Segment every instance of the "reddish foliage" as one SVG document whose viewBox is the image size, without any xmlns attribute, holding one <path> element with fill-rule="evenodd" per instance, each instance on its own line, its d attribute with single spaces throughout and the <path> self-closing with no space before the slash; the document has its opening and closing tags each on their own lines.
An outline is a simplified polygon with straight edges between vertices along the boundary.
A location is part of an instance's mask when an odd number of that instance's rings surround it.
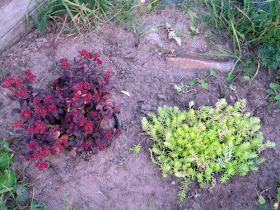
<svg viewBox="0 0 280 210">
<path fill-rule="evenodd" d="M 22 125 L 23 127 L 23 122 L 21 121 L 16 121 L 13 125 L 14 128 L 18 128 L 19 129 L 23 128 Z"/>
<path fill-rule="evenodd" d="M 17 89 L 22 87 L 23 85 L 22 81 L 21 79 L 14 76 L 10 78 L 9 77 L 6 81 L 5 80 L 1 86 L 2 88 Z"/>
<path fill-rule="evenodd" d="M 32 112 L 31 110 L 24 109 L 20 112 L 21 116 L 21 117 L 25 118 L 29 118 L 31 116 Z"/>
<path fill-rule="evenodd" d="M 33 83 L 36 77 L 33 73 L 32 75 L 32 72 L 30 70 L 26 70 L 26 74 L 24 76 L 25 78 L 30 80 L 31 82 L 32 83 Z"/>
<path fill-rule="evenodd" d="M 12 110 L 12 114 L 19 113 L 21 117 L 21 121 L 17 121 L 13 124 L 19 134 L 25 130 L 24 142 L 26 143 L 28 150 L 25 157 L 26 161 L 35 160 L 35 165 L 41 171 L 48 167 L 47 163 L 43 161 L 48 156 L 57 154 L 62 151 L 67 147 L 73 148 L 77 151 L 92 150 L 94 154 L 111 145 L 113 138 L 121 135 L 121 130 L 114 128 L 104 130 L 100 125 L 102 121 L 110 120 L 114 114 L 119 113 L 118 105 L 114 103 L 111 99 L 110 91 L 112 87 L 109 80 L 112 72 L 108 71 L 103 75 L 97 75 L 94 69 L 96 64 L 102 65 L 99 53 L 92 53 L 82 50 L 78 59 L 75 59 L 72 66 L 66 58 L 60 59 L 60 66 L 64 71 L 60 77 L 53 82 L 53 87 L 49 93 L 45 94 L 42 89 L 36 89 L 31 86 L 35 79 L 35 75 L 32 74 L 30 70 L 27 69 L 23 77 L 12 77 L 7 79 L 1 87 L 10 89 L 13 95 L 9 98 L 20 103 L 20 109 L 16 108 Z"/>
</svg>

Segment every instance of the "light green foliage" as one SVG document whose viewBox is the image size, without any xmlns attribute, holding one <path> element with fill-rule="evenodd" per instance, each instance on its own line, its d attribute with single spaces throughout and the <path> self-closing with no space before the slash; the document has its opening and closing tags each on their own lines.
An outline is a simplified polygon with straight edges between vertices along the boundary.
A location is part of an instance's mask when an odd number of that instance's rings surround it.
<svg viewBox="0 0 280 210">
<path fill-rule="evenodd" d="M 136 153 L 137 155 L 139 153 L 141 149 L 141 145 L 139 144 L 137 145 L 136 145 L 133 147 L 129 148 L 129 151 L 132 152 Z"/>
<path fill-rule="evenodd" d="M 237 175 L 245 176 L 250 171 L 254 171 L 258 170 L 257 164 L 264 162 L 264 158 L 259 158 L 259 152 L 267 148 L 275 147 L 275 143 L 268 141 L 262 144 L 263 138 L 262 132 L 259 131 L 260 127 L 260 119 L 255 117 L 250 117 L 250 113 L 245 113 L 246 107 L 246 99 L 238 101 L 234 106 L 227 105 L 226 99 L 222 99 L 216 103 L 216 108 L 202 106 L 197 110 L 192 109 L 193 103 L 190 103 L 189 111 L 185 111 L 181 112 L 178 107 L 171 108 L 167 106 L 159 107 L 157 115 L 149 112 L 142 120 L 142 128 L 151 137 L 154 142 L 151 150 L 156 163 L 160 164 L 163 177 L 166 177 L 171 174 L 184 179 L 184 191 L 186 191 L 189 181 L 195 179 L 199 182 L 201 187 L 206 187 L 211 184 L 215 183 L 214 173 L 218 173 L 222 175 L 220 179 L 221 183 L 226 183 L 232 176 Z M 180 192 L 180 197 L 183 198 L 184 194 Z"/>
</svg>

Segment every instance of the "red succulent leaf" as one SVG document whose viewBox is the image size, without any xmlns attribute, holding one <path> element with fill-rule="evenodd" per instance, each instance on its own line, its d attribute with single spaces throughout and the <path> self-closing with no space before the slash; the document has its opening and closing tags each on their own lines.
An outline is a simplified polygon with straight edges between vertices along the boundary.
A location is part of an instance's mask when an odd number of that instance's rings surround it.
<svg viewBox="0 0 280 210">
<path fill-rule="evenodd" d="M 33 88 L 31 83 L 35 81 L 36 76 L 29 70 L 26 70 L 22 77 L 12 77 L 3 82 L 2 87 L 10 89 L 13 95 L 9 96 L 10 99 L 19 102 L 20 108 L 16 108 L 12 110 L 12 114 L 19 114 L 22 121 L 15 121 L 14 126 L 19 133 L 25 131 L 24 140 L 26 142 L 27 150 L 25 157 L 27 161 L 34 161 L 37 168 L 42 172 L 49 165 L 43 160 L 49 156 L 57 154 L 63 151 L 65 147 L 69 147 L 74 151 L 82 151 L 91 149 L 93 154 L 96 154 L 112 144 L 113 138 L 121 134 L 121 130 L 113 128 L 111 124 L 114 115 L 119 112 L 119 107 L 113 103 L 110 93 L 112 89 L 108 81 L 112 74 L 109 70 L 104 74 L 98 74 L 94 67 L 102 64 L 99 53 L 92 53 L 85 50 L 81 50 L 79 58 L 75 60 L 72 66 L 66 58 L 60 59 L 60 65 L 63 71 L 59 78 L 54 81 L 52 89 L 46 91 L 37 88 Z"/>
</svg>

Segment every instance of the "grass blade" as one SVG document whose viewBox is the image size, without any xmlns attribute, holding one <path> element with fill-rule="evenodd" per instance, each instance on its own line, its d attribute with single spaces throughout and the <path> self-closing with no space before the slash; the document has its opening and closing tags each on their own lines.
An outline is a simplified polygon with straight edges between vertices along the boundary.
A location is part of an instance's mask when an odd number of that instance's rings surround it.
<svg viewBox="0 0 280 210">
<path fill-rule="evenodd" d="M 228 57 L 237 58 L 237 56 L 228 54 L 228 53 L 221 54 L 215 53 L 193 53 L 189 52 L 191 53 L 186 52 L 184 53 L 180 53 L 183 54 L 189 54 L 200 55 L 213 56 Z"/>
<path fill-rule="evenodd" d="M 73 21 L 76 28 L 80 36 L 81 39 L 82 35 L 83 34 L 81 34 L 79 26 L 77 24 L 76 20 L 75 20 L 73 15 L 67 4 L 64 2 L 68 0 L 62 0 L 62 2 L 66 9 L 72 19 L 72 21 Z"/>
</svg>

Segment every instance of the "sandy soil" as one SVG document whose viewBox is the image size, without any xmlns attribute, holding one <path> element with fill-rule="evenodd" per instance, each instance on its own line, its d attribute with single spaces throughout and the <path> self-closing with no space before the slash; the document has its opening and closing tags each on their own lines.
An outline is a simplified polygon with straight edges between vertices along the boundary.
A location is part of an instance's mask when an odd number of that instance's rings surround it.
<svg viewBox="0 0 280 210">
<path fill-rule="evenodd" d="M 186 82 L 196 77 L 204 77 L 202 72 L 183 69 L 169 65 L 165 60 L 173 48 L 176 54 L 183 52 L 217 52 L 205 41 L 205 34 L 188 35 L 182 47 L 178 47 L 174 41 L 168 40 L 166 31 L 163 26 L 157 27 L 156 32 L 160 39 L 155 41 L 154 37 L 144 36 L 139 37 L 123 28 L 104 24 L 100 29 L 99 34 L 93 30 L 86 33 L 86 38 L 82 41 L 68 37 L 60 37 L 54 45 L 58 33 L 46 33 L 41 35 L 36 31 L 31 33 L 23 40 L 6 52 L 0 58 L 0 67 L 3 71 L 0 82 L 12 75 L 18 75 L 26 69 L 30 69 L 34 74 L 38 75 L 37 86 L 48 87 L 49 83 L 58 77 L 59 71 L 56 67 L 56 63 L 60 58 L 65 57 L 71 60 L 83 49 L 95 52 L 100 52 L 104 64 L 99 67 L 99 71 L 112 71 L 115 84 L 113 95 L 115 101 L 123 104 L 119 117 L 123 134 L 116 141 L 116 146 L 107 149 L 97 155 L 78 154 L 74 159 L 70 155 L 70 150 L 47 159 L 51 167 L 43 172 L 39 172 L 34 166 L 23 161 L 24 146 L 18 141 L 18 137 L 9 137 L 12 141 L 13 147 L 16 151 L 15 160 L 15 167 L 19 172 L 26 166 L 22 176 L 30 182 L 35 182 L 35 200 L 42 200 L 45 204 L 45 209 L 58 209 L 63 207 L 65 202 L 70 208 L 87 209 L 234 209 L 257 209 L 256 188 L 259 192 L 272 186 L 264 195 L 267 200 L 275 200 L 276 192 L 275 182 L 280 176 L 279 150 L 279 116 L 277 106 L 269 112 L 269 105 L 265 91 L 268 85 L 273 79 L 273 75 L 269 75 L 261 69 L 259 74 L 252 83 L 247 83 L 236 80 L 231 85 L 235 86 L 235 90 L 230 90 L 229 85 L 225 81 L 226 74 L 217 72 L 217 77 L 208 79 L 209 86 L 207 90 L 196 85 L 193 91 L 179 96 L 172 86 Z M 252 115 L 260 118 L 265 139 L 275 141 L 277 145 L 274 149 L 267 150 L 261 155 L 267 158 L 266 163 L 261 166 L 258 172 L 250 173 L 244 177 L 235 177 L 226 184 L 222 184 L 218 181 L 215 187 L 211 189 L 200 189 L 197 183 L 193 182 L 187 198 L 183 203 L 177 202 L 177 194 L 180 188 L 180 180 L 171 176 L 166 179 L 162 178 L 159 167 L 151 162 L 149 148 L 152 143 L 148 136 L 142 132 L 140 120 L 144 117 L 147 112 L 155 112 L 158 106 L 166 105 L 173 106 L 178 106 L 182 109 L 186 109 L 190 100 L 196 101 L 196 106 L 207 105 L 213 106 L 219 98 L 225 97 L 231 104 L 241 98 L 248 99 L 248 110 Z M 187 32 L 191 23 L 182 12 L 168 7 L 163 13 L 143 17 L 145 26 L 165 24 L 166 18 L 177 25 L 180 31 L 183 27 Z M 6 98 L 7 92 L 1 88 L 0 105 L 0 122 L 2 138 L 9 136 L 4 130 L 12 130 L 12 123 L 19 117 L 10 115 L 11 108 L 18 106 Z M 139 154 L 129 152 L 129 148 L 139 143 L 142 148 Z M 229 49 L 228 43 L 216 42 L 220 46 Z M 130 92 L 130 97 L 121 93 L 122 90 Z"/>
</svg>

